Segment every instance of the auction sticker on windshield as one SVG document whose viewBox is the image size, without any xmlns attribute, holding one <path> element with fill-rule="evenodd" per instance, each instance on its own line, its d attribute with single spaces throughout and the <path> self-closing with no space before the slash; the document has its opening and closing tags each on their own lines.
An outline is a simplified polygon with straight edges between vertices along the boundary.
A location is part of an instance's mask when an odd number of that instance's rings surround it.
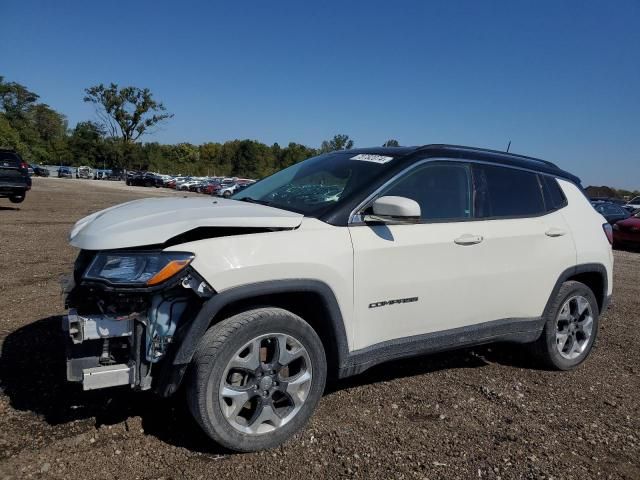
<svg viewBox="0 0 640 480">
<path fill-rule="evenodd" d="M 384 164 L 392 160 L 394 158 L 392 157 L 373 154 L 359 154 L 351 158 L 351 160 L 367 161 L 380 164 Z"/>
</svg>

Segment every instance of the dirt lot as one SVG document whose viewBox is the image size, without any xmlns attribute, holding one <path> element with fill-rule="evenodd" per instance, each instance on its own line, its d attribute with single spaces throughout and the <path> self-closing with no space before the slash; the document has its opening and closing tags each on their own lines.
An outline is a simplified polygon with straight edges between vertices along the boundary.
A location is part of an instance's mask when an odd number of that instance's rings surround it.
<svg viewBox="0 0 640 480">
<path fill-rule="evenodd" d="M 76 252 L 67 245 L 67 234 L 73 223 L 84 215 L 110 205 L 145 196 L 176 193 L 100 182 L 35 178 L 33 191 L 18 210 L 6 200 L 0 200 L 0 467 L 0 478 L 159 479 L 245 477 L 252 473 L 264 478 L 474 478 L 531 479 L 640 478 L 640 253 L 616 252 L 614 305 L 604 318 L 598 343 L 589 360 L 574 373 L 557 373 L 536 369 L 522 348 L 506 346 L 483 347 L 380 366 L 358 377 L 337 384 L 327 392 L 309 426 L 294 439 L 275 451 L 238 455 L 228 454 L 210 443 L 190 418 L 180 397 L 168 401 L 122 389 L 85 393 L 65 383 L 59 322 L 64 310 L 58 282 L 60 275 L 69 271 Z"/>
</svg>

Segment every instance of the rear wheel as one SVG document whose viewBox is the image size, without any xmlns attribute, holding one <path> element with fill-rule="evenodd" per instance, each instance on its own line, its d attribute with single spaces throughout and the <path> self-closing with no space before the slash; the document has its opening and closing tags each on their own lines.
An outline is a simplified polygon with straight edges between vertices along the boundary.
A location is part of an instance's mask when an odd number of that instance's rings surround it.
<svg viewBox="0 0 640 480">
<path fill-rule="evenodd" d="M 233 194 L 229 191 L 226 191 L 222 193 L 224 198 L 228 198 Z"/>
<path fill-rule="evenodd" d="M 303 320 L 290 312 L 277 308 L 262 308 L 242 313 L 214 325 L 201 340 L 194 356 L 187 386 L 187 395 L 190 409 L 197 422 L 213 440 L 230 449 L 240 451 L 255 451 L 274 447 L 284 442 L 304 426 L 318 404 L 324 389 L 326 377 L 326 361 L 323 346 L 315 331 Z"/>
<path fill-rule="evenodd" d="M 9 197 L 10 202 L 17 204 L 17 203 L 21 203 L 25 200 L 26 196 L 24 194 L 22 195 L 14 195 Z"/>
<path fill-rule="evenodd" d="M 540 359 L 549 367 L 560 370 L 567 370 L 575 368 L 587 358 L 596 339 L 599 321 L 599 308 L 595 297 L 590 288 L 580 282 L 568 281 L 563 284 L 548 310 L 544 329 L 542 335 L 534 344 L 535 351 Z"/>
</svg>

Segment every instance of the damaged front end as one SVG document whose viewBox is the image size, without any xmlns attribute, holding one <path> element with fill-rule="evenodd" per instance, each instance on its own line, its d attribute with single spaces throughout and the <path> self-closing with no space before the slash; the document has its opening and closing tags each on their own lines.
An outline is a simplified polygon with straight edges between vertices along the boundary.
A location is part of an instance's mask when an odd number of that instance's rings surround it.
<svg viewBox="0 0 640 480">
<path fill-rule="evenodd" d="M 67 337 L 67 380 L 74 382 L 80 382 L 85 390 L 127 385 L 140 390 L 147 390 L 157 385 L 172 345 L 183 329 L 200 310 L 204 302 L 214 294 L 214 290 L 189 266 L 194 255 L 187 253 L 152 251 L 117 251 L 81 251 L 75 264 L 73 280 L 66 288 L 66 306 L 70 313 L 63 318 L 62 327 Z"/>
</svg>

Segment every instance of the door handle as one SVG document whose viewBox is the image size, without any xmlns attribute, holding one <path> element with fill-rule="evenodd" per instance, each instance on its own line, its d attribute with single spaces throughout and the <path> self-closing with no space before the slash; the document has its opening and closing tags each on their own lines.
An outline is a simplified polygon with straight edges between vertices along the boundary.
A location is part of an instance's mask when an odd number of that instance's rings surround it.
<svg viewBox="0 0 640 480">
<path fill-rule="evenodd" d="M 550 237 L 559 237 L 564 235 L 568 232 L 564 230 L 556 227 L 551 228 L 545 232 L 546 235 Z"/>
<path fill-rule="evenodd" d="M 465 234 L 463 234 L 463 235 L 455 239 L 454 242 L 459 245 L 472 245 L 477 244 L 483 241 L 483 237 L 479 235 Z"/>
</svg>

